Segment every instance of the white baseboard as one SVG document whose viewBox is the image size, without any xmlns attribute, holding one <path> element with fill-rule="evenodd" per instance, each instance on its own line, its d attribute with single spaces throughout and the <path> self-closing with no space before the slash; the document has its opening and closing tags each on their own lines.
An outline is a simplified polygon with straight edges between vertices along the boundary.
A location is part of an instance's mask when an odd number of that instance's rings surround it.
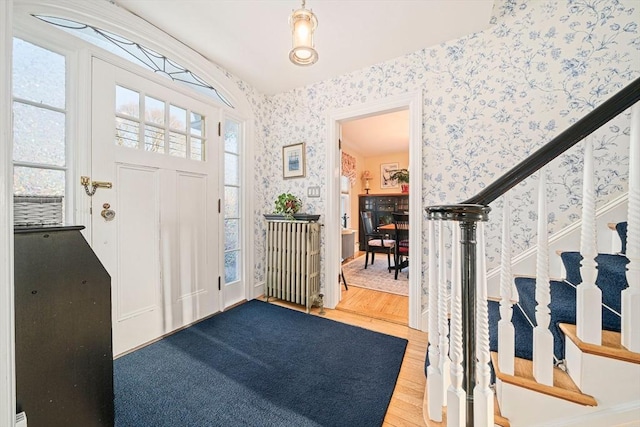
<svg viewBox="0 0 640 427">
<path fill-rule="evenodd" d="M 252 296 L 251 294 L 253 300 L 254 299 L 264 294 L 265 285 L 265 281 L 255 282 L 253 289 Z"/>
</svg>

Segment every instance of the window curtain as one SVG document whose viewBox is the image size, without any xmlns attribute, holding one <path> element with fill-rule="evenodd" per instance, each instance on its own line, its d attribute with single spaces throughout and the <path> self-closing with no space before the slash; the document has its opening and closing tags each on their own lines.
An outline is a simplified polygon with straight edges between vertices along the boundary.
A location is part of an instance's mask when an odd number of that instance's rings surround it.
<svg viewBox="0 0 640 427">
<path fill-rule="evenodd" d="M 356 158 L 344 152 L 342 152 L 341 164 L 342 170 L 342 175 L 348 177 L 352 187 L 356 184 Z"/>
</svg>

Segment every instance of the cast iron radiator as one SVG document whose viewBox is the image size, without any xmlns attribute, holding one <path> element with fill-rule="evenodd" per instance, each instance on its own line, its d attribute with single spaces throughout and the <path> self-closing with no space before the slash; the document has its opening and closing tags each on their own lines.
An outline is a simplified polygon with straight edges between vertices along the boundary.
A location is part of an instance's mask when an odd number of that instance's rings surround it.
<svg viewBox="0 0 640 427">
<path fill-rule="evenodd" d="M 296 221 L 267 221 L 266 256 L 266 285 L 265 296 L 267 301 L 272 297 L 306 306 L 307 313 L 316 302 L 322 307 L 322 299 L 320 293 L 320 224 L 316 222 Z"/>
</svg>

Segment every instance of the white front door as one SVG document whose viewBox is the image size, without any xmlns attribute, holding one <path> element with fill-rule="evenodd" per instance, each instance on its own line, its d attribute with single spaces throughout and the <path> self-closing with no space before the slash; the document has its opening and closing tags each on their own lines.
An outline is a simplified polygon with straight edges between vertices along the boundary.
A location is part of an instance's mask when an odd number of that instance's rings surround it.
<svg viewBox="0 0 640 427">
<path fill-rule="evenodd" d="M 111 276 L 112 282 L 113 338 L 114 356 L 123 353 L 220 310 L 219 272 L 220 246 L 219 233 L 217 153 L 218 138 L 216 131 L 221 111 L 210 105 L 197 101 L 181 92 L 94 58 L 92 64 L 92 181 L 111 182 L 111 189 L 99 187 L 92 199 L 92 246 Z M 109 210 L 116 214 L 109 220 Z"/>
</svg>

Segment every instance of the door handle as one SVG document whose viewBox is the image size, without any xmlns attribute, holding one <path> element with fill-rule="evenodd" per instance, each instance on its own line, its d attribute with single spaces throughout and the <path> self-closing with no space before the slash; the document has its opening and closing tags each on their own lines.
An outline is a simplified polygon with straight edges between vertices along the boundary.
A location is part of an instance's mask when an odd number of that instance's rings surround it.
<svg viewBox="0 0 640 427">
<path fill-rule="evenodd" d="M 106 221 L 110 221 L 114 219 L 115 217 L 115 211 L 110 209 L 110 204 L 108 203 L 104 203 L 103 206 L 103 210 L 101 211 L 101 215 L 105 220 Z"/>
</svg>

